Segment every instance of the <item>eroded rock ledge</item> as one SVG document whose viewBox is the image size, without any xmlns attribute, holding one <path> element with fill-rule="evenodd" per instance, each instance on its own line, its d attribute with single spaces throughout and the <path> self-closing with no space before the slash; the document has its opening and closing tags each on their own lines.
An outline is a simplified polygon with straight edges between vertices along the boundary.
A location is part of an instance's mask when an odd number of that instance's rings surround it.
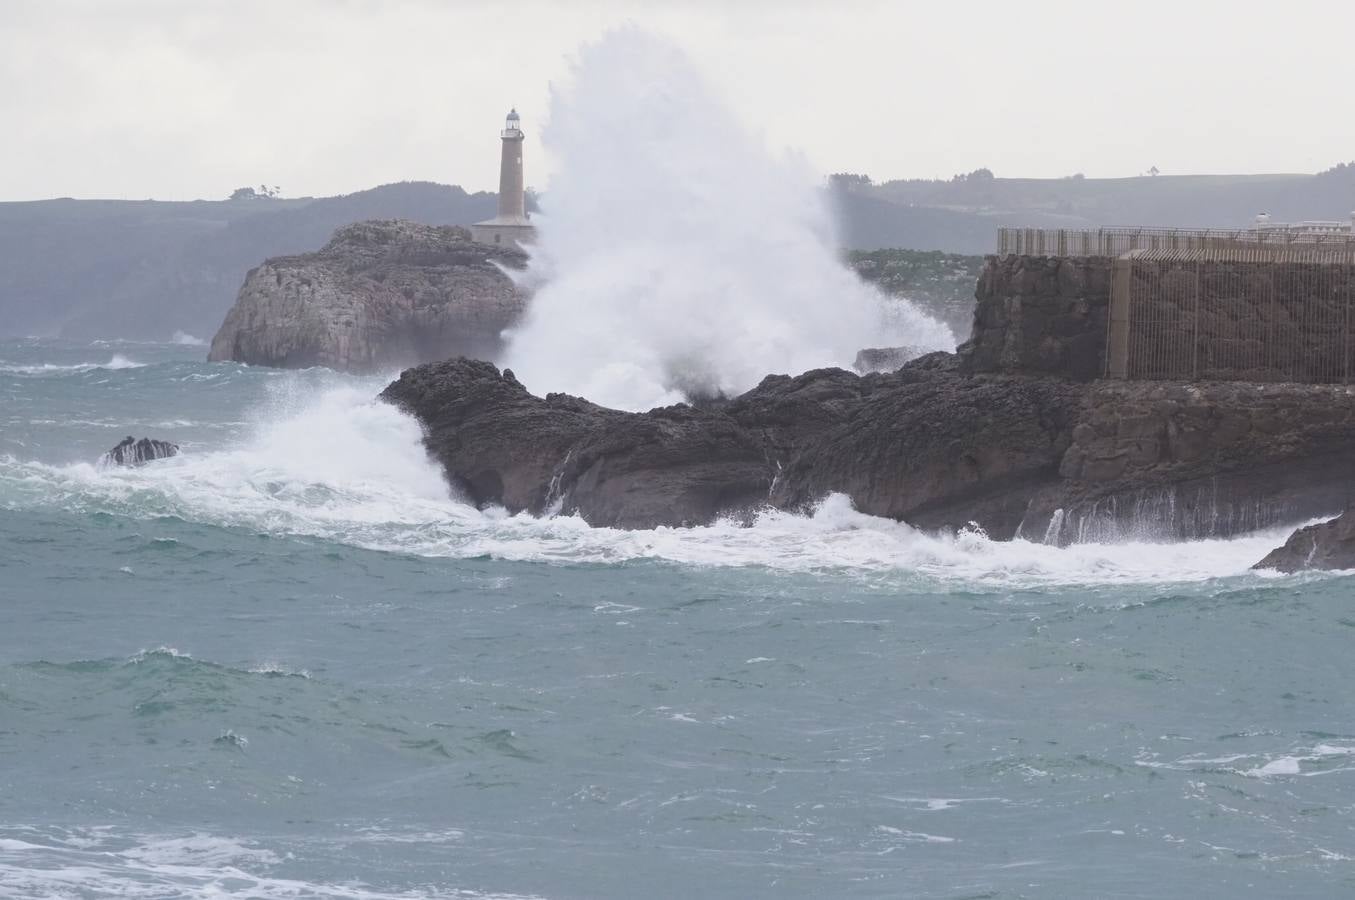
<svg viewBox="0 0 1355 900">
<path fill-rule="evenodd" d="M 1270 569 L 1290 573 L 1306 569 L 1349 570 L 1355 569 L 1355 513 L 1354 508 L 1347 508 L 1343 514 L 1333 520 L 1297 529 L 1284 544 L 1272 552 L 1253 567 L 1257 569 Z"/>
<path fill-rule="evenodd" d="M 526 260 L 520 251 L 474 244 L 467 229 L 394 220 L 361 222 L 338 229 L 326 247 L 315 253 L 271 259 L 248 273 L 237 300 L 212 341 L 208 361 L 233 361 L 284 368 L 323 366 L 358 373 L 374 372 L 455 355 L 493 356 L 501 349 L 501 332 L 519 317 L 526 302 L 500 267 L 520 268 Z"/>
<path fill-rule="evenodd" d="M 860 510 L 926 527 L 959 527 L 975 521 L 996 538 L 1023 537 L 1060 543 L 1144 532 L 1161 538 L 1218 536 L 1341 512 L 1349 498 L 1345 473 L 1355 460 L 1355 394 L 1342 386 L 1082 382 L 1054 378 L 963 373 L 957 356 L 938 352 L 914 361 L 893 373 L 859 376 L 836 368 L 768 378 L 750 392 L 721 404 L 626 413 L 557 393 L 541 398 L 489 363 L 459 359 L 407 369 L 382 395 L 422 421 L 429 451 L 469 501 L 539 514 L 557 509 L 579 514 L 591 524 L 632 528 L 698 524 L 764 507 L 804 510 L 831 492 L 846 493 Z"/>
</svg>

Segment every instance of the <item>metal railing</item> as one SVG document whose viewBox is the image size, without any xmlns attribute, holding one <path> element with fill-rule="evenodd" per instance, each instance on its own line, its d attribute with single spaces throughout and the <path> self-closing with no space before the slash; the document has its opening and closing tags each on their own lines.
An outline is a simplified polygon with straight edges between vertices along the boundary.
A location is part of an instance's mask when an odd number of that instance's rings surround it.
<svg viewBox="0 0 1355 900">
<path fill-rule="evenodd" d="M 1355 381 L 1355 246 L 1315 248 L 1308 244 L 1289 247 L 1229 248 L 1198 251 L 1137 251 L 1117 258 L 1113 264 L 1107 374 L 1113 377 L 1136 379 L 1305 382 L 1349 384 Z"/>
<path fill-rule="evenodd" d="M 1134 251 L 1216 251 L 1255 248 L 1299 248 L 1355 251 L 1355 233 L 1288 230 L 1275 226 L 1268 226 L 1264 229 L 1190 229 L 1143 227 L 1119 227 L 1092 229 L 1052 229 L 1001 227 L 998 231 L 998 255 L 1019 255 L 1065 257 L 1118 257 Z"/>
</svg>

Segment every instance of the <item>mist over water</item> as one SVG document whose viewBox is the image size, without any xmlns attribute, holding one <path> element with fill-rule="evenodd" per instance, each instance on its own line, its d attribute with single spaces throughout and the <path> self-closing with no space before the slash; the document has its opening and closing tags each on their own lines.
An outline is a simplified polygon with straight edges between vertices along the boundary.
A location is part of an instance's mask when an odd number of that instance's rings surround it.
<svg viewBox="0 0 1355 900">
<path fill-rule="evenodd" d="M 524 281 L 538 288 L 525 320 L 513 335 L 504 361 L 534 393 L 561 390 L 619 408 L 644 409 L 698 395 L 741 393 L 770 373 L 796 373 L 823 366 L 850 366 L 862 347 L 904 345 L 927 351 L 954 347 L 954 334 L 906 301 L 886 299 L 841 264 L 834 223 L 817 175 L 796 156 L 773 156 L 711 89 L 679 48 L 635 29 L 622 29 L 582 49 L 567 84 L 554 86 L 542 143 L 557 165 L 538 220 L 538 239 Z"/>
</svg>

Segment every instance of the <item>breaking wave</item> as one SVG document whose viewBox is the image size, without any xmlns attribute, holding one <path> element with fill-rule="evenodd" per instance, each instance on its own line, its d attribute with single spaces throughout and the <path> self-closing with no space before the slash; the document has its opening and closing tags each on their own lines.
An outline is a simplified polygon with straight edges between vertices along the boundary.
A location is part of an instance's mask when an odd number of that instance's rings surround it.
<svg viewBox="0 0 1355 900">
<path fill-rule="evenodd" d="M 366 384 L 329 387 L 309 399 L 278 399 L 270 415 L 234 446 L 208 452 L 190 452 L 135 468 L 100 469 L 91 463 L 60 466 L 0 456 L 0 508 L 60 508 L 85 514 L 104 513 L 143 519 L 165 516 L 258 532 L 315 537 L 362 548 L 443 557 L 614 564 L 640 559 L 701 566 L 754 566 L 794 572 L 851 571 L 1007 585 L 1198 581 L 1241 574 L 1287 536 L 1285 531 L 1179 544 L 1083 544 L 1062 548 L 1024 541 L 994 542 L 977 530 L 941 536 L 857 512 L 845 496 L 830 496 L 810 516 L 767 510 L 750 526 L 728 520 L 701 527 L 632 531 L 591 527 L 578 517 L 538 518 L 477 509 L 451 495 L 439 468 L 424 453 L 419 423 L 392 406 L 371 400 L 372 390 Z"/>
<path fill-rule="evenodd" d="M 568 84 L 554 87 L 542 143 L 557 165 L 538 222 L 538 239 L 525 280 L 538 288 L 524 322 L 513 332 L 505 361 L 533 392 L 566 391 L 608 406 L 636 410 L 676 402 L 686 397 L 742 393 L 770 373 L 797 373 L 825 366 L 850 366 L 863 347 L 906 345 L 920 352 L 954 348 L 954 334 L 905 300 L 887 300 L 841 264 L 832 216 L 815 174 L 801 159 L 773 157 L 718 98 L 679 48 L 632 28 L 614 32 L 582 50 Z"/>
<path fill-rule="evenodd" d="M 450 888 L 434 888 L 393 892 L 354 882 L 315 882 L 288 872 L 287 858 L 248 839 L 197 832 L 178 835 L 121 835 L 108 828 L 43 828 L 19 826 L 0 829 L 0 883 L 6 897 L 21 900 L 61 897 L 184 898 L 215 898 L 235 896 L 270 899 L 320 897 L 348 900 L 407 900 L 432 896 L 466 900 L 528 900 L 524 896 Z"/>
<path fill-rule="evenodd" d="M 94 362 L 63 365 L 59 364 L 41 364 L 27 365 L 0 361 L 0 373 L 16 375 L 47 375 L 86 372 L 99 369 L 114 370 L 141 368 L 145 365 L 120 354 L 114 354 L 108 361 L 99 363 Z"/>
</svg>

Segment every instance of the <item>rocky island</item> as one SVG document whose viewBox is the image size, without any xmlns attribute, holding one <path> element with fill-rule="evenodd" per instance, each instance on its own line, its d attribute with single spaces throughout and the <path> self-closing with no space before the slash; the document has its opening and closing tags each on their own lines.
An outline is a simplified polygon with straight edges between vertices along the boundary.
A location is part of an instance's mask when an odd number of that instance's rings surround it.
<svg viewBox="0 0 1355 900">
<path fill-rule="evenodd" d="M 473 244 L 469 230 L 456 226 L 431 226 L 400 220 L 359 222 L 338 229 L 324 248 L 314 253 L 270 259 L 248 273 L 238 297 L 212 341 L 208 361 L 233 361 L 284 368 L 323 366 L 356 373 L 368 373 L 458 355 L 494 357 L 502 347 L 501 332 L 518 318 L 526 301 L 504 270 L 522 268 L 526 257 L 519 249 Z"/>
<path fill-rule="evenodd" d="M 737 398 L 628 414 L 565 395 L 534 396 L 513 375 L 486 362 L 458 359 L 411 368 L 382 393 L 423 422 L 428 449 L 466 500 L 516 511 L 577 513 L 591 524 L 631 528 L 701 524 L 721 516 L 745 516 L 762 507 L 806 510 L 830 493 L 847 494 L 859 510 L 926 528 L 959 528 L 974 523 L 999 540 L 1016 537 L 1061 544 L 1093 539 L 1218 537 L 1339 513 L 1351 498 L 1348 473 L 1355 462 L 1355 394 L 1343 386 L 1283 383 L 1122 381 L 1095 380 L 1104 362 L 1106 266 L 1090 260 L 1008 257 L 990 259 L 979 282 L 973 337 L 956 352 L 928 354 L 892 372 L 859 375 L 836 368 L 771 377 Z"/>
</svg>

